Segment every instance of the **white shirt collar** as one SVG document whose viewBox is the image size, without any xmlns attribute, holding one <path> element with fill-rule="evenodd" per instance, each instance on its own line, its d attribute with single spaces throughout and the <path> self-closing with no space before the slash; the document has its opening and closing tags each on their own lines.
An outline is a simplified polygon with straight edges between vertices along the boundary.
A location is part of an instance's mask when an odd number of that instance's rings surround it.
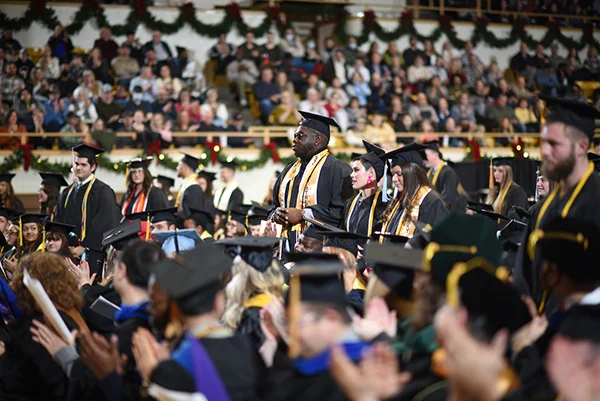
<svg viewBox="0 0 600 401">
<path fill-rule="evenodd" d="M 94 175 L 95 174 L 91 174 L 85 181 L 81 182 L 80 181 L 80 185 L 84 185 L 91 181 L 93 179 Z"/>
<path fill-rule="evenodd" d="M 596 305 L 600 304 L 600 287 L 599 287 L 587 294 L 581 299 L 580 304 L 585 305 Z"/>
</svg>

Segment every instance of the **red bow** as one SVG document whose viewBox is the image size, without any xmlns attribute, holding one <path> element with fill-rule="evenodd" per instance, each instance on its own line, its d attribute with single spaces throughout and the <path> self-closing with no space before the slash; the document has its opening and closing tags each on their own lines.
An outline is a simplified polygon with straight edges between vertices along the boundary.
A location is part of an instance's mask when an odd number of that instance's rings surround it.
<svg viewBox="0 0 600 401">
<path fill-rule="evenodd" d="M 28 171 L 31 164 L 31 159 L 32 153 L 31 153 L 34 148 L 33 144 L 28 143 L 26 144 L 18 144 L 18 148 L 23 151 L 24 155 L 24 164 L 23 166 L 25 171 Z"/>
<path fill-rule="evenodd" d="M 195 8 L 193 3 L 189 2 L 188 2 L 184 4 L 182 8 L 187 22 L 191 22 L 195 14 Z"/>
<path fill-rule="evenodd" d="M 446 14 L 445 14 L 441 16 L 440 17 L 440 24 L 443 30 L 451 30 L 452 28 L 452 18 L 450 15 Z"/>
<path fill-rule="evenodd" d="M 135 0 L 133 4 L 135 9 L 136 15 L 139 19 L 144 20 L 147 18 L 147 0 Z"/>
<path fill-rule="evenodd" d="M 231 18 L 235 21 L 240 21 L 242 18 L 240 10 L 240 7 L 238 3 L 233 2 L 228 4 L 225 8 L 230 15 L 231 15 Z"/>
<path fill-rule="evenodd" d="M 468 145 L 471 149 L 472 159 L 475 161 L 479 161 L 481 158 L 480 146 L 478 142 L 474 140 L 468 140 Z"/>
<path fill-rule="evenodd" d="M 280 162 L 280 158 L 277 150 L 277 146 L 275 142 L 271 142 L 269 143 L 264 145 L 264 148 L 267 149 L 271 151 L 271 156 L 274 163 L 278 163 Z"/>
<path fill-rule="evenodd" d="M 211 164 L 214 165 L 217 163 L 218 159 L 218 153 L 220 150 L 220 144 L 219 140 L 213 141 L 209 141 L 207 140 L 205 144 L 205 149 L 210 149 L 210 156 Z"/>
<path fill-rule="evenodd" d="M 151 157 L 155 155 L 159 156 L 161 152 L 161 144 L 160 140 L 155 140 L 151 145 L 148 150 L 148 154 L 147 152 L 148 157 Z M 160 158 L 157 157 L 157 165 L 160 161 Z"/>
<path fill-rule="evenodd" d="M 400 20 L 401 22 L 401 24 L 406 24 L 410 22 L 412 18 L 412 11 L 408 10 L 402 12 Z"/>
<path fill-rule="evenodd" d="M 375 14 L 373 10 L 369 9 L 364 12 L 364 24 L 369 30 L 373 30 L 373 29 L 375 25 Z"/>
</svg>

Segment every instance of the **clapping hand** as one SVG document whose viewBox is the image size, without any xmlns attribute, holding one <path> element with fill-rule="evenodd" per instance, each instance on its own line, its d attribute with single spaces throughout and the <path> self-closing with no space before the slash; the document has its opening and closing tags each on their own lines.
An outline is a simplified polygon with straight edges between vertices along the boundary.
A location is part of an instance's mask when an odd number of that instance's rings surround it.
<svg viewBox="0 0 600 401">
<path fill-rule="evenodd" d="M 118 339 L 116 335 L 112 335 L 109 343 L 104 337 L 97 333 L 88 333 L 82 331 L 77 338 L 80 345 L 80 352 L 83 360 L 93 372 L 97 378 L 101 380 L 105 377 L 114 372 L 123 375 L 127 360 L 126 355 L 120 355 L 118 347 Z"/>
<path fill-rule="evenodd" d="M 139 328 L 133 335 L 133 346 L 132 350 L 140 375 L 144 381 L 149 382 L 153 371 L 159 363 L 169 359 L 170 355 L 166 344 L 160 344 L 148 330 L 144 328 Z"/>
<path fill-rule="evenodd" d="M 66 258 L 67 262 L 69 266 L 69 270 L 75 277 L 78 283 L 79 289 L 85 285 L 92 285 L 96 276 L 96 272 L 90 276 L 90 271 L 88 262 L 84 260 L 78 265 L 74 264 L 70 258 Z"/>
</svg>

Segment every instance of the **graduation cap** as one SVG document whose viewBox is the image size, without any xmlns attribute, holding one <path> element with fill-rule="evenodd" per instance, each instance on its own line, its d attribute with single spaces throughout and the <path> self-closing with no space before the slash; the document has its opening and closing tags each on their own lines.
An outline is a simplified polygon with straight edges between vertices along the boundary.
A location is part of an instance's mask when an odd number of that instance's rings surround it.
<svg viewBox="0 0 600 401">
<path fill-rule="evenodd" d="M 395 244 L 403 245 L 407 243 L 410 239 L 409 237 L 397 235 L 387 232 L 383 232 L 377 231 L 373 233 L 381 238 L 382 237 L 392 243 Z"/>
<path fill-rule="evenodd" d="M 305 215 L 304 217 L 303 217 L 305 221 L 321 229 L 326 230 L 332 232 L 343 232 L 345 231 L 341 229 L 329 224 L 311 217 Z"/>
<path fill-rule="evenodd" d="M 361 155 L 358 159 L 368 162 L 372 166 L 375 171 L 376 175 L 376 180 L 379 181 L 383 176 L 385 168 L 385 162 L 380 158 L 380 154 L 373 152 L 368 152 L 368 153 Z"/>
<path fill-rule="evenodd" d="M 253 215 L 248 215 L 248 226 L 259 226 L 262 222 L 268 218 L 268 216 L 261 215 L 257 215 L 251 214 Z"/>
<path fill-rule="evenodd" d="M 478 214 L 480 214 L 491 219 L 492 220 L 498 222 L 502 220 L 512 220 L 509 218 L 501 214 L 490 211 L 486 209 L 482 209 L 475 207 L 471 206 L 467 206 L 467 209 L 474 211 Z"/>
<path fill-rule="evenodd" d="M 226 168 L 230 169 L 234 171 L 237 169 L 238 165 L 238 163 L 234 160 L 230 160 L 232 161 L 224 161 L 219 164 L 221 164 L 221 168 Z"/>
<path fill-rule="evenodd" d="M 291 270 L 290 287 L 288 294 L 288 306 L 292 300 L 292 293 L 297 289 L 299 293 L 299 300 L 302 302 L 313 302 L 331 304 L 344 307 L 348 304 L 346 293 L 343 282 L 340 278 L 342 271 L 347 268 L 338 260 L 337 262 L 323 263 L 316 263 L 305 262 L 299 263 Z"/>
<path fill-rule="evenodd" d="M 423 142 L 423 145 L 427 146 L 426 147 L 435 151 L 440 155 L 438 156 L 442 159 L 443 158 L 442 154 L 440 150 L 441 142 L 438 140 L 430 140 L 432 141 L 427 141 Z"/>
<path fill-rule="evenodd" d="M 213 214 L 204 210 L 195 209 L 190 207 L 190 214 L 185 218 L 194 220 L 194 224 L 197 226 L 200 225 L 204 230 L 209 231 L 214 231 L 214 218 Z"/>
<path fill-rule="evenodd" d="M 128 168 L 132 169 L 141 168 L 148 169 L 150 163 L 153 159 L 153 157 L 149 156 L 150 157 L 142 158 L 137 158 L 123 162 L 123 164 L 127 165 Z"/>
<path fill-rule="evenodd" d="M 103 153 L 106 151 L 100 148 L 91 146 L 86 144 L 81 144 L 72 148 L 72 151 L 76 152 L 77 157 L 87 158 L 89 160 L 95 160 L 98 155 Z"/>
<path fill-rule="evenodd" d="M 195 229 L 184 229 L 180 230 L 157 232 L 153 233 L 154 239 L 159 242 L 162 246 L 163 251 L 167 254 L 177 253 L 192 249 L 202 242 L 201 238 Z M 205 260 L 202 258 L 196 261 Z"/>
<path fill-rule="evenodd" d="M 196 171 L 198 168 L 200 160 L 197 158 L 188 154 L 182 152 L 183 156 L 184 155 L 182 159 L 181 158 L 181 162 L 189 166 L 192 170 L 192 171 Z"/>
<path fill-rule="evenodd" d="M 235 210 L 230 210 L 229 212 L 229 216 L 228 221 L 235 221 L 245 226 L 247 226 L 248 220 L 248 216 L 246 212 L 243 212 Z"/>
<path fill-rule="evenodd" d="M 323 264 L 335 262 L 339 262 L 339 259 L 337 255 L 328 253 L 320 252 L 291 252 L 286 255 L 288 261 L 293 262 L 300 265 L 309 263 L 316 264 Z"/>
<path fill-rule="evenodd" d="M 341 129 L 337 123 L 334 119 L 321 115 L 305 111 L 299 111 L 298 111 L 304 119 L 300 123 L 299 125 L 312 129 L 324 135 L 328 139 L 330 139 L 330 125 Z"/>
<path fill-rule="evenodd" d="M 237 209 L 233 209 L 236 211 L 241 213 L 248 214 L 252 208 L 254 206 L 251 204 L 240 204 L 242 205 L 238 205 Z"/>
<path fill-rule="evenodd" d="M 135 239 L 140 239 L 138 234 L 141 230 L 141 224 L 139 220 L 135 220 L 122 223 L 113 229 L 103 233 L 102 247 L 105 248 L 112 245 L 117 250 L 122 250 L 130 242 Z"/>
<path fill-rule="evenodd" d="M 381 155 L 385 154 L 385 150 L 377 145 L 363 139 L 362 141 L 363 145 L 367 151 L 368 152 L 372 153 L 376 153 L 377 155 Z"/>
<path fill-rule="evenodd" d="M 14 178 L 16 174 L 6 173 L 0 173 L 0 182 L 4 182 L 11 183 L 12 179 Z"/>
<path fill-rule="evenodd" d="M 513 206 L 513 209 L 519 218 L 524 219 L 528 219 L 531 217 L 531 213 L 525 209 L 521 207 L 517 206 Z"/>
<path fill-rule="evenodd" d="M 435 224 L 431 231 L 431 242 L 425 247 L 423 267 L 425 271 L 431 272 L 433 278 L 445 285 L 448 274 L 457 263 L 465 262 L 475 259 L 486 265 L 491 270 L 495 270 L 502 262 L 502 247 L 496 236 L 496 225 L 489 219 L 480 215 L 469 215 L 452 212 Z M 498 271 L 499 275 L 506 272 Z"/>
<path fill-rule="evenodd" d="M 78 238 L 75 232 L 75 226 L 70 225 L 61 223 L 53 222 L 50 221 L 45 224 L 44 229 L 46 233 L 56 233 L 60 232 L 64 234 L 67 238 L 68 246 L 78 246 Z"/>
<path fill-rule="evenodd" d="M 12 209 L 1 206 L 0 207 L 0 217 L 3 217 L 7 219 L 7 220 L 11 220 L 18 216 L 16 211 Z"/>
<path fill-rule="evenodd" d="M 230 238 L 222 240 L 216 242 L 216 244 L 223 245 L 230 249 L 234 248 L 235 254 L 240 256 L 245 262 L 261 273 L 266 271 L 272 263 L 273 257 L 273 247 L 279 243 L 279 239 L 274 237 L 257 237 L 248 236 L 244 237 Z"/>
<path fill-rule="evenodd" d="M 46 185 L 53 186 L 60 189 L 61 187 L 70 185 L 68 183 L 62 175 L 58 173 L 44 172 L 40 172 L 39 174 L 42 179 L 41 185 Z"/>
<path fill-rule="evenodd" d="M 324 243 L 326 238 L 325 237 L 322 230 L 311 225 L 304 230 L 301 235 L 304 237 L 313 239 L 318 241 L 322 243 Z"/>
<path fill-rule="evenodd" d="M 43 225 L 44 221 L 48 216 L 44 214 L 24 214 L 20 216 L 19 217 L 19 218 L 22 224 L 32 223 L 36 223 L 42 225 Z"/>
<path fill-rule="evenodd" d="M 264 206 L 258 203 L 259 202 L 252 201 L 252 206 L 249 212 L 248 213 L 252 215 L 267 217 L 268 217 L 271 207 L 269 206 Z"/>
<path fill-rule="evenodd" d="M 195 309 L 200 308 L 206 310 L 206 304 L 214 302 L 214 297 L 222 287 L 221 282 L 223 274 L 229 271 L 233 261 L 218 248 L 207 244 L 202 244 L 192 250 L 184 252 L 176 259 L 168 259 L 155 264 L 151 268 L 154 275 L 161 288 L 176 302 L 183 314 L 195 315 Z"/>
<path fill-rule="evenodd" d="M 505 166 L 513 166 L 513 163 L 515 159 L 515 157 L 497 157 L 492 159 L 492 164 L 494 167 Z"/>
<path fill-rule="evenodd" d="M 594 304 L 578 304 L 571 308 L 567 316 L 557 331 L 561 335 L 577 341 L 590 341 L 596 344 L 600 343 L 600 305 Z"/>
<path fill-rule="evenodd" d="M 410 163 L 414 163 L 420 166 L 422 165 L 422 161 L 424 157 L 424 151 L 427 147 L 424 145 L 413 142 L 404 146 L 400 148 L 395 149 L 380 156 L 384 161 L 391 160 L 391 167 Z"/>
<path fill-rule="evenodd" d="M 421 270 L 423 261 L 423 251 L 419 250 L 400 247 L 394 244 L 380 244 L 372 242 L 366 245 L 365 250 L 365 258 L 373 270 L 375 274 L 388 288 L 399 296 L 404 299 L 411 299 L 413 286 L 414 274 L 415 270 Z"/>
<path fill-rule="evenodd" d="M 527 224 L 515 219 L 511 219 L 499 232 L 498 238 L 501 240 L 505 240 L 516 236 L 520 237 L 520 234 L 527 228 Z"/>
<path fill-rule="evenodd" d="M 163 186 L 163 188 L 169 189 L 175 185 L 175 179 L 173 178 L 162 175 L 158 175 L 156 178 L 158 182 L 160 182 Z"/>
<path fill-rule="evenodd" d="M 476 202 L 468 201 L 467 202 L 468 207 L 474 208 L 471 210 L 475 210 L 477 209 L 482 210 L 486 210 L 492 212 L 494 211 L 493 206 L 488 204 Z"/>
<path fill-rule="evenodd" d="M 177 212 L 177 208 L 173 207 L 174 208 L 159 209 L 150 211 L 151 222 L 156 223 L 164 221 L 174 223 L 175 219 L 174 214 Z"/>
<path fill-rule="evenodd" d="M 572 280 L 579 283 L 594 283 L 600 281 L 600 270 L 597 266 L 597 262 L 600 257 L 600 229 L 594 222 L 570 218 L 557 217 L 542 224 L 540 228 L 533 231 L 530 235 L 528 241 L 528 252 L 532 261 L 536 256 L 540 260 L 553 263 L 560 272 Z"/>
<path fill-rule="evenodd" d="M 216 180 L 216 173 L 212 172 L 202 169 L 197 172 L 198 177 L 204 177 L 209 183 Z"/>
<path fill-rule="evenodd" d="M 592 141 L 595 129 L 595 120 L 600 118 L 600 110 L 589 103 L 568 99 L 561 99 L 553 97 L 539 96 L 540 99 L 546 102 L 545 107 L 551 111 L 546 116 L 546 124 L 557 123 L 562 123 L 568 126 L 574 127 L 580 130 Z"/>
<path fill-rule="evenodd" d="M 361 234 L 347 231 L 337 231 L 321 230 L 316 231 L 317 235 L 322 235 L 329 238 L 343 239 L 356 240 L 367 240 L 371 237 Z"/>
</svg>

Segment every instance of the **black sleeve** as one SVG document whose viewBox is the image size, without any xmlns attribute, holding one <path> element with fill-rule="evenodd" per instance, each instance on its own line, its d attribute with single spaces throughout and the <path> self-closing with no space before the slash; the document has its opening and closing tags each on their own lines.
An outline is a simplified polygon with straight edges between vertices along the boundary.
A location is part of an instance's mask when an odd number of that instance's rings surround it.
<svg viewBox="0 0 600 401">
<path fill-rule="evenodd" d="M 68 187 L 62 191 L 57 202 L 55 214 L 54 219 L 55 222 L 65 223 L 65 219 L 64 200 L 69 187 Z"/>
<path fill-rule="evenodd" d="M 294 162 L 287 165 L 280 174 L 275 183 L 272 191 L 273 195 L 273 200 L 271 209 L 269 211 L 269 218 L 277 208 L 282 206 L 279 202 L 279 197 L 278 195 L 281 188 L 282 181 L 291 167 L 293 166 Z"/>
<path fill-rule="evenodd" d="M 345 202 L 354 194 L 352 190 L 350 174 L 351 174 L 351 169 L 349 165 L 333 158 L 333 162 L 325 170 L 325 165 L 321 173 L 321 178 L 318 185 L 318 204 L 310 206 L 316 219 L 326 222 L 335 226 L 339 226 Z"/>
<path fill-rule="evenodd" d="M 183 200 L 181 206 L 184 215 L 190 215 L 190 207 L 199 210 L 211 210 L 209 205 L 200 186 L 198 185 L 190 185 L 185 191 L 183 196 Z"/>
<path fill-rule="evenodd" d="M 449 213 L 444 202 L 436 192 L 430 192 L 425 198 L 422 203 L 419 210 L 419 214 L 418 221 L 432 226 L 438 221 Z"/>
<path fill-rule="evenodd" d="M 103 233 L 117 226 L 121 218 L 121 214 L 116 202 L 116 197 L 112 189 L 103 183 L 96 188 L 92 188 L 93 196 L 93 202 L 87 213 L 87 230 L 86 237 L 81 244 L 87 248 L 99 250 L 101 247 L 103 237 Z"/>
<path fill-rule="evenodd" d="M 513 206 L 517 206 L 526 209 L 528 208 L 527 196 L 524 190 L 520 186 L 513 184 L 510 189 L 506 197 L 502 206 L 502 214 L 507 215 L 513 210 Z"/>
<path fill-rule="evenodd" d="M 458 183 L 459 183 L 457 174 L 452 170 L 447 168 L 442 170 L 444 173 L 443 180 L 440 176 L 441 181 L 440 192 L 442 198 L 450 208 L 451 212 L 457 209 L 458 199 Z"/>
<path fill-rule="evenodd" d="M 147 210 L 157 210 L 169 208 L 169 202 L 166 195 L 163 191 L 158 188 L 151 186 L 149 191 L 149 195 L 148 201 Z"/>
<path fill-rule="evenodd" d="M 243 203 L 244 197 L 243 192 L 238 188 L 236 188 L 232 193 L 229 202 L 229 206 L 230 210 L 235 210 L 239 208 Z"/>
</svg>

